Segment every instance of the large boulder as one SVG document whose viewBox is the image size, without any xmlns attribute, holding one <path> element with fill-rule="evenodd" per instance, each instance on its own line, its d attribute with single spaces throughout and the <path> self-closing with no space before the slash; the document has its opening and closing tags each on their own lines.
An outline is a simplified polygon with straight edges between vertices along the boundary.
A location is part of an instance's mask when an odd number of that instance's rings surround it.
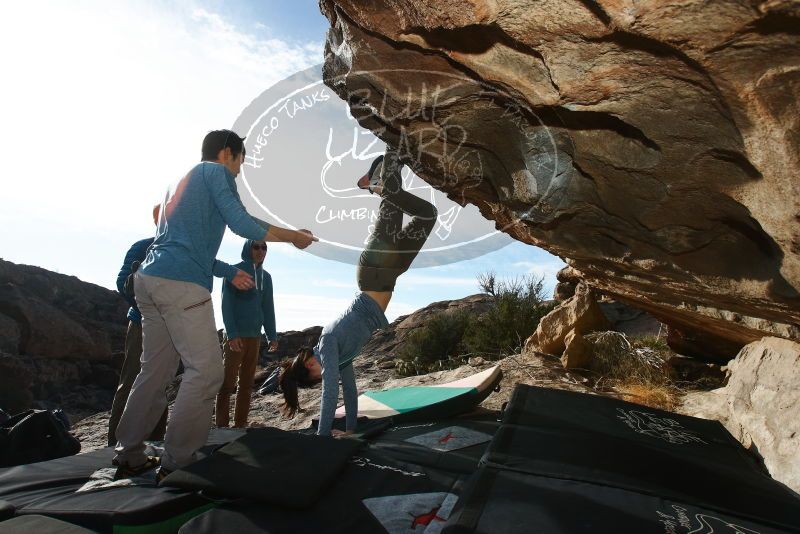
<svg viewBox="0 0 800 534">
<path fill-rule="evenodd" d="M 595 331 L 608 329 L 609 323 L 597 303 L 593 292 L 584 285 L 579 285 L 573 297 L 563 302 L 541 320 L 536 330 L 526 341 L 525 350 L 557 355 L 561 355 L 565 349 L 567 336 L 572 332 L 573 339 L 576 334 L 584 334 Z"/>
<path fill-rule="evenodd" d="M 593 354 L 592 347 L 580 333 L 574 329 L 569 331 L 564 340 L 565 348 L 560 358 L 562 364 L 564 368 L 588 368 L 592 360 Z"/>
<path fill-rule="evenodd" d="M 348 104 L 355 119 L 386 141 L 402 146 L 415 173 L 457 201 L 476 205 L 497 227 L 520 241 L 545 248 L 579 271 L 591 287 L 643 310 L 676 327 L 704 329 L 741 347 L 766 335 L 800 340 L 800 140 L 800 3 L 762 0 L 747 2 L 648 0 L 637 2 L 566 0 L 449 0 L 441 2 L 406 0 L 322 0 L 320 6 L 330 23 L 323 74 L 326 82 Z"/>
<path fill-rule="evenodd" d="M 113 358 L 122 352 L 124 345 L 127 305 L 118 293 L 78 279 L 36 267 L 16 264 L 0 260 L 0 408 L 15 413 L 30 408 L 63 408 L 73 420 L 109 408 L 118 381 L 120 358 Z"/>
<path fill-rule="evenodd" d="M 8 325 L 2 331 L 2 345 L 8 352 L 39 357 L 58 358 L 76 358 L 90 360 L 107 360 L 114 351 L 123 351 L 125 332 L 127 305 L 118 293 L 75 278 L 36 267 L 15 264 L 0 259 L 0 325 Z"/>
<path fill-rule="evenodd" d="M 556 278 L 557 282 L 554 288 L 554 293 L 553 297 L 555 301 L 561 302 L 570 298 L 574 295 L 578 284 L 585 283 L 579 272 L 574 267 L 567 266 L 558 271 Z"/>
<path fill-rule="evenodd" d="M 19 358 L 0 351 L 0 408 L 9 413 L 14 414 L 31 408 L 34 401 L 33 388 L 35 376 L 33 369 Z"/>
<path fill-rule="evenodd" d="M 800 492 L 800 382 L 800 344 L 783 339 L 767 337 L 746 346 L 728 366 L 730 377 L 725 387 L 708 392 L 694 392 L 687 395 L 682 408 L 682 412 L 695 416 L 720 420 L 732 434 L 746 446 L 763 457 L 765 465 L 774 478 L 784 483 L 795 491 Z"/>
<path fill-rule="evenodd" d="M 11 353 L 18 353 L 20 344 L 21 334 L 17 321 L 4 314 L 0 313 L 0 351 Z"/>
</svg>

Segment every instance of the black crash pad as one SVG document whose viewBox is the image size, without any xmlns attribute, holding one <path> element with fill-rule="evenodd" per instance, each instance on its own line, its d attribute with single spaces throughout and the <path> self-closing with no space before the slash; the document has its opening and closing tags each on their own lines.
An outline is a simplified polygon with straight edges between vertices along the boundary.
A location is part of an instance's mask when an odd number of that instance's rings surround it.
<svg viewBox="0 0 800 534">
<path fill-rule="evenodd" d="M 323 491 L 329 487 L 356 450 L 361 447 L 360 441 L 288 432 L 273 428 L 250 429 L 245 436 L 221 448 L 206 458 L 174 472 L 163 481 L 162 485 L 194 490 L 202 490 L 211 495 L 229 498 L 249 498 L 263 502 L 295 508 L 303 508 L 312 505 Z"/>
</svg>

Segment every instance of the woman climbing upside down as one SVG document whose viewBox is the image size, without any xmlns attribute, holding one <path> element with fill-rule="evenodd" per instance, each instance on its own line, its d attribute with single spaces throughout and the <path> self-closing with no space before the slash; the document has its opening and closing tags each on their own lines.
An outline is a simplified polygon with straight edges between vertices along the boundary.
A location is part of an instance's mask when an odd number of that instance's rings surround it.
<svg viewBox="0 0 800 534">
<path fill-rule="evenodd" d="M 400 176 L 402 167 L 396 149 L 388 147 L 385 154 L 374 161 L 369 170 L 358 182 L 358 186 L 382 197 L 377 221 L 366 247 L 360 256 L 357 268 L 357 281 L 361 292 L 342 315 L 324 328 L 318 343 L 313 349 L 302 348 L 291 363 L 284 364 L 280 381 L 284 396 L 284 416 L 293 417 L 299 409 L 298 387 L 309 387 L 322 380 L 322 396 L 318 429 L 318 435 L 331 435 L 334 415 L 337 406 L 339 383 L 341 379 L 346 416 L 346 433 L 351 433 L 356 428 L 358 395 L 352 361 L 376 330 L 387 326 L 388 322 L 384 313 L 391 299 L 397 278 L 408 269 L 430 234 L 436 221 L 437 211 L 432 204 L 403 190 Z M 403 213 L 412 216 L 411 221 L 403 227 Z"/>
</svg>

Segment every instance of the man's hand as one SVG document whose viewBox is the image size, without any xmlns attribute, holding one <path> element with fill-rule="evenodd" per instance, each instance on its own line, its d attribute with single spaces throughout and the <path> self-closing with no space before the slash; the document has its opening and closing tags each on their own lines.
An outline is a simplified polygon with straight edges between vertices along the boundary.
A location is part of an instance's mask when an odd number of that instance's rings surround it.
<svg viewBox="0 0 800 534">
<path fill-rule="evenodd" d="M 337 438 L 344 438 L 349 436 L 353 434 L 353 430 L 345 431 L 341 431 L 337 429 L 332 429 L 331 432 L 332 437 Z"/>
<path fill-rule="evenodd" d="M 296 230 L 294 239 L 292 240 L 292 244 L 299 249 L 304 249 L 308 247 L 311 243 L 319 240 L 313 234 L 312 232 L 306 229 L 301 229 L 297 231 Z"/>
<path fill-rule="evenodd" d="M 241 352 L 243 348 L 242 341 L 241 337 L 237 337 L 228 341 L 229 347 L 233 352 Z"/>
<path fill-rule="evenodd" d="M 273 353 L 271 352 L 276 352 L 278 348 L 278 341 L 276 340 L 272 340 L 274 341 L 270 341 L 268 352 Z"/>
<path fill-rule="evenodd" d="M 231 282 L 237 289 L 244 290 L 248 290 L 254 288 L 254 282 L 252 276 L 245 272 L 246 271 L 238 270 L 236 274 Z"/>
</svg>

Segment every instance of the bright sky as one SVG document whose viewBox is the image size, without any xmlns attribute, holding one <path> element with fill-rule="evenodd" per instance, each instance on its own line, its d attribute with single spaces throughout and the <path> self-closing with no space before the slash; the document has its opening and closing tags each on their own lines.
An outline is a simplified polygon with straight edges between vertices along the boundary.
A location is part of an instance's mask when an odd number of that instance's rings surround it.
<svg viewBox="0 0 800 534">
<path fill-rule="evenodd" d="M 153 234 L 150 211 L 169 185 L 199 160 L 199 146 L 206 131 L 230 127 L 243 109 L 266 88 L 293 73 L 321 62 L 327 22 L 318 9 L 316 0 L 177 1 L 167 2 L 138 1 L 14 2 L 4 4 L 0 30 L 4 82 L 0 86 L 0 143 L 6 154 L 0 202 L 0 256 L 9 261 L 39 266 L 111 288 L 128 247 L 135 241 Z M 277 324 L 280 331 L 324 324 L 343 311 L 357 291 L 354 267 L 305 254 L 286 244 L 271 245 L 266 264 L 275 284 Z M 503 276 L 519 276 L 530 272 L 545 276 L 549 292 L 563 262 L 539 249 L 509 240 L 509 246 L 482 257 L 440 267 L 415 269 L 401 277 L 386 316 L 391 320 L 435 301 L 463 297 L 477 292 L 476 275 L 491 269 Z M 231 263 L 238 263 L 242 240 L 228 232 L 217 257 Z M 219 280 L 213 296 L 219 312 Z"/>
</svg>

